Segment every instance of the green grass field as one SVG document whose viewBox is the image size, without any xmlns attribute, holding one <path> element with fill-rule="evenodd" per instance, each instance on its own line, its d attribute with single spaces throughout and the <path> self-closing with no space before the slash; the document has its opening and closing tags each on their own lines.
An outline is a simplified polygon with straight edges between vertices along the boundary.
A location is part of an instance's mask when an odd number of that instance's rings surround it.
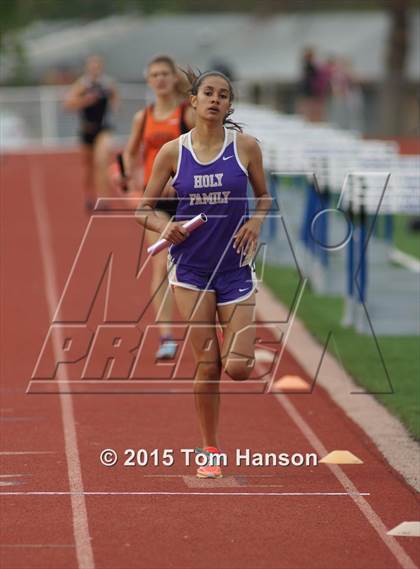
<svg viewBox="0 0 420 569">
<path fill-rule="evenodd" d="M 408 225 L 409 216 L 395 215 L 394 218 L 394 243 L 395 247 L 408 254 L 420 259 L 420 232 L 415 233 L 409 230 Z"/>
<path fill-rule="evenodd" d="M 296 316 L 305 324 L 308 331 L 324 346 L 330 330 L 333 336 L 327 348 L 361 387 L 361 391 L 378 392 L 386 392 L 375 395 L 392 413 L 399 417 L 416 439 L 420 441 L 420 351 L 418 338 L 411 336 L 380 336 L 375 339 L 369 335 L 359 335 L 352 329 L 344 329 L 340 324 L 343 308 L 343 301 L 341 297 L 314 295 L 307 284 Z M 298 274 L 293 268 L 266 266 L 264 273 L 264 281 L 285 305 L 291 306 L 299 283 Z M 366 395 L 353 395 L 358 398 Z"/>
</svg>

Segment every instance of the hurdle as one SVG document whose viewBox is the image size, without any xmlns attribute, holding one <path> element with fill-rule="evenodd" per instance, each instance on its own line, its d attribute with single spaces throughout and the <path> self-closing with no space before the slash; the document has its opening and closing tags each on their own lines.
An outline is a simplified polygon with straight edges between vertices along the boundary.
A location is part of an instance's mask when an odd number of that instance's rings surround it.
<svg viewBox="0 0 420 569">
<path fill-rule="evenodd" d="M 318 294 L 338 294 L 343 296 L 344 306 L 342 322 L 343 326 L 354 326 L 360 332 L 367 331 L 365 307 L 368 297 L 370 268 L 373 262 L 378 266 L 387 266 L 393 258 L 393 216 L 397 213 L 415 213 L 419 207 L 420 168 L 418 157 L 400 157 L 396 142 L 362 139 L 359 133 L 352 131 L 342 131 L 328 124 L 306 123 L 302 118 L 251 105 L 240 106 L 236 110 L 239 120 L 246 124 L 246 130 L 260 141 L 265 163 L 268 187 L 272 196 L 277 199 L 280 207 L 280 215 L 269 216 L 262 232 L 273 253 L 272 260 L 282 264 L 289 248 L 283 234 L 280 240 L 281 223 L 290 224 L 291 220 L 284 208 L 282 189 L 282 176 L 291 176 L 295 181 L 296 193 L 292 199 L 302 201 L 300 226 L 295 234 L 298 241 L 293 242 L 294 253 L 285 262 L 293 266 L 295 256 L 298 261 L 298 268 L 308 278 L 312 289 Z M 342 247 L 335 247 L 333 229 L 343 225 L 332 225 L 329 212 L 341 211 L 349 234 Z M 371 236 L 375 237 L 375 255 L 368 254 L 367 245 Z M 381 198 L 386 179 L 390 175 L 384 198 Z M 379 225 L 383 224 L 383 239 L 379 239 Z M 342 263 L 343 267 L 337 272 L 337 266 Z M 304 181 L 303 189 L 298 181 Z"/>
</svg>

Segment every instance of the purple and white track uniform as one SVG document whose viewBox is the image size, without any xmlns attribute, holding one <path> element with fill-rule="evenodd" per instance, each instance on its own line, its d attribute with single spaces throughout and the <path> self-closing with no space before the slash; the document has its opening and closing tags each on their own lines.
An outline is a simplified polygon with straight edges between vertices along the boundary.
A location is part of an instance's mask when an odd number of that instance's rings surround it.
<svg viewBox="0 0 420 569">
<path fill-rule="evenodd" d="M 224 128 L 225 136 L 222 148 L 215 160 L 205 163 L 198 160 L 192 147 L 190 131 L 179 138 L 179 154 L 177 171 L 172 182 L 179 199 L 175 221 L 188 220 L 200 213 L 205 213 L 208 218 L 207 222 L 192 232 L 186 240 L 179 244 L 170 246 L 168 261 L 170 267 L 169 276 L 170 284 L 198 290 L 216 292 L 218 304 L 227 304 L 243 300 L 250 296 L 255 289 L 255 276 L 250 265 L 243 265 L 242 255 L 237 253 L 233 246 L 234 241 L 233 237 L 249 217 L 247 195 L 248 173 L 239 160 L 236 143 L 237 132 Z"/>
</svg>

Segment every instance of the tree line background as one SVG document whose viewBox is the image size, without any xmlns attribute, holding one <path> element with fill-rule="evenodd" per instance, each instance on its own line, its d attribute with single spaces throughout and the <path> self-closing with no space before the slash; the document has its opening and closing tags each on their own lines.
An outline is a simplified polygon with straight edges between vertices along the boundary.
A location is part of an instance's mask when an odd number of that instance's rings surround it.
<svg viewBox="0 0 420 569">
<path fill-rule="evenodd" d="M 268 14 L 282 12 L 304 12 L 319 11 L 388 9 L 392 10 L 399 5 L 405 8 L 420 6 L 420 0 L 244 0 L 96 0 L 0 0 L 0 19 L 2 32 L 22 27 L 37 20 L 82 19 L 90 20 L 101 18 L 113 14 L 135 13 L 146 14 L 169 12 L 243 12 L 259 14 Z"/>
<path fill-rule="evenodd" d="M 20 63 L 24 71 L 25 54 L 18 34 L 13 33 L 36 21 L 73 20 L 93 20 L 116 14 L 157 14 L 162 13 L 239 12 L 254 13 L 256 17 L 268 17 L 274 13 L 280 13 L 359 10 L 387 10 L 390 16 L 391 24 L 387 45 L 386 72 L 383 101 L 384 111 L 384 122 L 388 124 L 386 129 L 393 133 L 399 129 L 399 114 L 403 104 L 401 87 L 404 80 L 404 70 L 408 48 L 408 33 L 410 8 L 420 8 L 420 0 L 69 0 L 0 0 L 0 53 L 5 51 L 12 52 L 16 61 Z M 24 82 L 24 72 L 20 80 L 18 64 L 15 83 Z M 4 41 L 7 32 L 8 42 Z"/>
</svg>

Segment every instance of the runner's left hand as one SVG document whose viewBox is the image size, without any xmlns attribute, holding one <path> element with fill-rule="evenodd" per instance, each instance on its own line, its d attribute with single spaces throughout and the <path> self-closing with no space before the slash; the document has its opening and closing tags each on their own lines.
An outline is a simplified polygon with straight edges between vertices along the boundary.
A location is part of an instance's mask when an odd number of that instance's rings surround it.
<svg viewBox="0 0 420 569">
<path fill-rule="evenodd" d="M 244 224 L 234 236 L 234 241 L 233 245 L 235 249 L 238 254 L 243 253 L 247 255 L 255 251 L 261 227 L 262 219 L 256 218 L 251 218 Z"/>
</svg>

